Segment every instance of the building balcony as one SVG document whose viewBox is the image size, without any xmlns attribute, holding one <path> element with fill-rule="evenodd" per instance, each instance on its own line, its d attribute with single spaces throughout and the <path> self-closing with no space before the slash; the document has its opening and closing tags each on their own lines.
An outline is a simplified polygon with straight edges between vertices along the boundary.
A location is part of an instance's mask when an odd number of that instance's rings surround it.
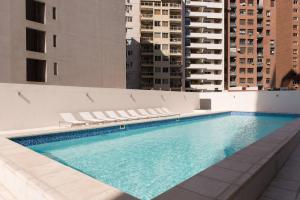
<svg viewBox="0 0 300 200">
<path fill-rule="evenodd" d="M 153 14 L 142 14 L 141 17 L 143 19 L 149 19 L 153 18 Z"/>
<path fill-rule="evenodd" d="M 170 43 L 181 43 L 182 39 L 180 38 L 170 38 Z"/>
<path fill-rule="evenodd" d="M 263 28 L 263 24 L 262 23 L 258 23 L 257 26 L 258 29 L 262 29 Z"/>
<path fill-rule="evenodd" d="M 230 23 L 230 28 L 236 28 L 237 27 L 236 23 Z"/>
<path fill-rule="evenodd" d="M 223 15 L 222 13 L 208 12 L 201 12 L 187 11 L 186 13 L 186 17 L 201 17 L 205 18 L 218 19 L 223 19 Z"/>
<path fill-rule="evenodd" d="M 263 53 L 258 53 L 257 56 L 259 58 L 263 58 Z"/>
<path fill-rule="evenodd" d="M 256 47 L 260 49 L 263 48 L 263 43 L 259 43 L 256 45 L 258 46 Z"/>
<path fill-rule="evenodd" d="M 238 84 L 234 81 L 230 81 L 230 87 L 236 87 L 237 85 Z"/>
<path fill-rule="evenodd" d="M 149 8 L 153 7 L 153 2 L 141 2 L 141 8 L 145 8 L 149 7 Z"/>
<path fill-rule="evenodd" d="M 175 55 L 181 55 L 182 52 L 181 49 L 170 49 L 170 54 Z"/>
<path fill-rule="evenodd" d="M 257 77 L 261 77 L 259 78 L 263 77 L 263 72 L 258 72 L 257 75 Z"/>
<path fill-rule="evenodd" d="M 144 77 L 153 77 L 154 75 L 154 73 L 152 72 L 141 72 L 141 76 Z"/>
<path fill-rule="evenodd" d="M 153 37 L 141 37 L 141 43 L 148 43 L 153 42 Z"/>
<path fill-rule="evenodd" d="M 170 15 L 170 20 L 174 20 L 179 21 L 177 20 L 181 21 L 181 15 Z"/>
<path fill-rule="evenodd" d="M 189 80 L 223 80 L 224 76 L 223 74 L 189 74 L 191 75 L 186 78 Z"/>
<path fill-rule="evenodd" d="M 263 38 L 263 34 L 262 33 L 258 33 L 257 36 L 258 39 L 262 39 Z"/>
<path fill-rule="evenodd" d="M 263 67 L 263 63 L 262 62 L 258 62 L 257 65 L 258 68 L 262 68 Z"/>
<path fill-rule="evenodd" d="M 223 59 L 223 55 L 221 54 L 209 54 L 193 53 L 187 53 L 186 56 L 187 58 L 194 59 L 200 59 L 215 60 L 221 60 Z"/>
<path fill-rule="evenodd" d="M 182 27 L 181 29 L 181 26 L 171 26 L 170 29 L 172 31 L 181 31 Z"/>
<path fill-rule="evenodd" d="M 169 6 L 171 8 L 176 8 L 181 9 L 181 4 L 175 3 L 170 3 Z"/>
<path fill-rule="evenodd" d="M 153 66 L 154 62 L 152 61 L 141 61 L 141 65 L 144 66 Z"/>
<path fill-rule="evenodd" d="M 224 48 L 223 45 L 224 44 L 220 44 L 206 43 L 191 43 L 185 47 L 188 47 L 186 48 L 195 49 L 199 48 L 203 49 L 207 49 L 222 50 Z"/>
<path fill-rule="evenodd" d="M 192 69 L 202 70 L 200 69 L 205 70 L 223 70 L 224 68 L 225 67 L 221 64 L 189 64 L 187 67 L 188 70 L 194 70 Z"/>
<path fill-rule="evenodd" d="M 259 19 L 263 19 L 263 14 L 257 14 L 257 18 Z"/>
<path fill-rule="evenodd" d="M 222 85 L 210 84 L 192 84 L 189 86 L 193 89 L 200 90 L 208 91 L 223 90 L 223 89 Z"/>
<path fill-rule="evenodd" d="M 141 31 L 153 31 L 153 26 L 141 26 Z"/>
<path fill-rule="evenodd" d="M 236 62 L 230 62 L 230 67 L 236 67 Z"/>
<path fill-rule="evenodd" d="M 230 71 L 230 76 L 236 76 L 237 75 L 236 71 Z"/>
<path fill-rule="evenodd" d="M 173 78 L 176 77 L 177 78 L 181 78 L 182 77 L 182 73 L 180 72 L 170 72 L 170 76 Z"/>
<path fill-rule="evenodd" d="M 230 18 L 236 18 L 236 13 L 235 12 L 231 12 L 230 14 Z"/>
<path fill-rule="evenodd" d="M 211 33 L 204 33 L 190 32 L 192 33 L 187 33 L 186 37 L 189 38 L 200 38 L 215 39 L 224 39 L 224 38 L 223 34 Z"/>
<path fill-rule="evenodd" d="M 235 9 L 237 7 L 236 4 L 237 3 L 230 3 L 230 8 Z"/>
<path fill-rule="evenodd" d="M 221 2 L 208 2 L 192 1 L 187 1 L 186 4 L 187 7 L 191 6 L 192 7 L 199 7 L 214 8 L 223 8 L 223 3 Z"/>
<path fill-rule="evenodd" d="M 230 37 L 235 38 L 236 37 L 236 33 L 230 32 Z"/>
</svg>

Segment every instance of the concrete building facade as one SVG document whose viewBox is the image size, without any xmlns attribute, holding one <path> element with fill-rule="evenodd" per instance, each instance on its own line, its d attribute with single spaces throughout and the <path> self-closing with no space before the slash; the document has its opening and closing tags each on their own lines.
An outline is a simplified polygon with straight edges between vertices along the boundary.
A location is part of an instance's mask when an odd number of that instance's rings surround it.
<svg viewBox="0 0 300 200">
<path fill-rule="evenodd" d="M 117 0 L 103 0 L 91 1 L 71 0 L 27 0 L 23 1 L 15 0 L 2 0 L 0 10 L 0 66 L 0 81 L 11 83 L 38 83 L 56 85 L 67 85 L 122 88 L 126 88 L 125 61 L 125 36 L 124 13 L 124 3 Z"/>
<path fill-rule="evenodd" d="M 184 6 L 181 0 L 141 0 L 141 27 L 140 31 L 141 35 L 141 89 L 176 90 L 184 90 L 184 45 L 183 16 L 183 10 Z"/>
<path fill-rule="evenodd" d="M 125 7 L 126 5 L 125 11 L 126 33 L 126 82 L 127 88 L 132 89 L 139 89 L 140 87 L 140 78 L 141 74 L 140 69 L 140 26 L 141 23 L 140 18 L 140 0 L 125 0 Z"/>
<path fill-rule="evenodd" d="M 220 91 L 224 90 L 224 69 L 225 65 L 224 58 L 224 33 L 225 35 L 224 26 L 224 4 L 223 0 L 206 0 L 202 1 L 196 0 L 188 0 L 186 3 L 186 10 L 185 14 L 186 24 L 186 64 L 187 90 L 196 91 Z"/>
</svg>

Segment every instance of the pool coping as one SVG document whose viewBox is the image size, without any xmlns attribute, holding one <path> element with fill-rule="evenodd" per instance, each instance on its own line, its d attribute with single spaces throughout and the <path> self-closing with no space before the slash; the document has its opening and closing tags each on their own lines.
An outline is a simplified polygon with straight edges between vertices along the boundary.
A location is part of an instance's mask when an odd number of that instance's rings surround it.
<svg viewBox="0 0 300 200">
<path fill-rule="evenodd" d="M 182 199 L 197 200 L 253 200 L 258 198 L 263 192 L 282 167 L 289 156 L 300 142 L 300 119 L 296 119 L 285 126 L 274 131 L 264 138 L 250 145 L 210 167 L 155 198 L 155 200 L 178 200 Z"/>
<path fill-rule="evenodd" d="M 201 172 L 157 197 L 154 199 L 187 199 L 191 200 L 196 199 L 247 199 L 251 200 L 257 198 L 276 174 L 293 149 L 300 141 L 300 119 L 297 119 L 260 140 Z M 20 199 L 88 199 L 136 199 L 136 198 L 92 178 L 60 163 L 50 159 L 31 150 L 4 137 L 0 137 L 0 182 L 5 184 L 8 190 Z"/>
</svg>

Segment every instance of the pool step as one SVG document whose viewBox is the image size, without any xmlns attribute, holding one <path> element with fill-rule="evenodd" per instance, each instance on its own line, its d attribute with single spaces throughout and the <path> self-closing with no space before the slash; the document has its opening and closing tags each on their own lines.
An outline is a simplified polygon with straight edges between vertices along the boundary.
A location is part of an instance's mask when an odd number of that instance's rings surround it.
<svg viewBox="0 0 300 200">
<path fill-rule="evenodd" d="M 4 186 L 0 184 L 0 200 L 16 200 L 16 199 Z"/>
</svg>

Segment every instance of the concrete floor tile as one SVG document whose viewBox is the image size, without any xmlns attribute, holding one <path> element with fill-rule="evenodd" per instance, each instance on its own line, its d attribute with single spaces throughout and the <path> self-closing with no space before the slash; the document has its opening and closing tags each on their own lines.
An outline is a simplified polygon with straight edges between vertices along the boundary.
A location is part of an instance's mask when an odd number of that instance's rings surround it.
<svg viewBox="0 0 300 200">
<path fill-rule="evenodd" d="M 270 198 L 274 200 L 295 200 L 296 196 L 296 192 L 292 192 L 288 190 L 281 189 L 273 187 L 270 187 L 264 192 L 263 197 L 265 197 Z"/>
<path fill-rule="evenodd" d="M 198 175 L 197 175 L 193 177 L 179 185 L 178 187 L 186 189 L 197 193 L 201 195 L 213 198 L 215 198 L 218 196 L 228 188 L 230 184 L 213 179 Z"/>
</svg>

